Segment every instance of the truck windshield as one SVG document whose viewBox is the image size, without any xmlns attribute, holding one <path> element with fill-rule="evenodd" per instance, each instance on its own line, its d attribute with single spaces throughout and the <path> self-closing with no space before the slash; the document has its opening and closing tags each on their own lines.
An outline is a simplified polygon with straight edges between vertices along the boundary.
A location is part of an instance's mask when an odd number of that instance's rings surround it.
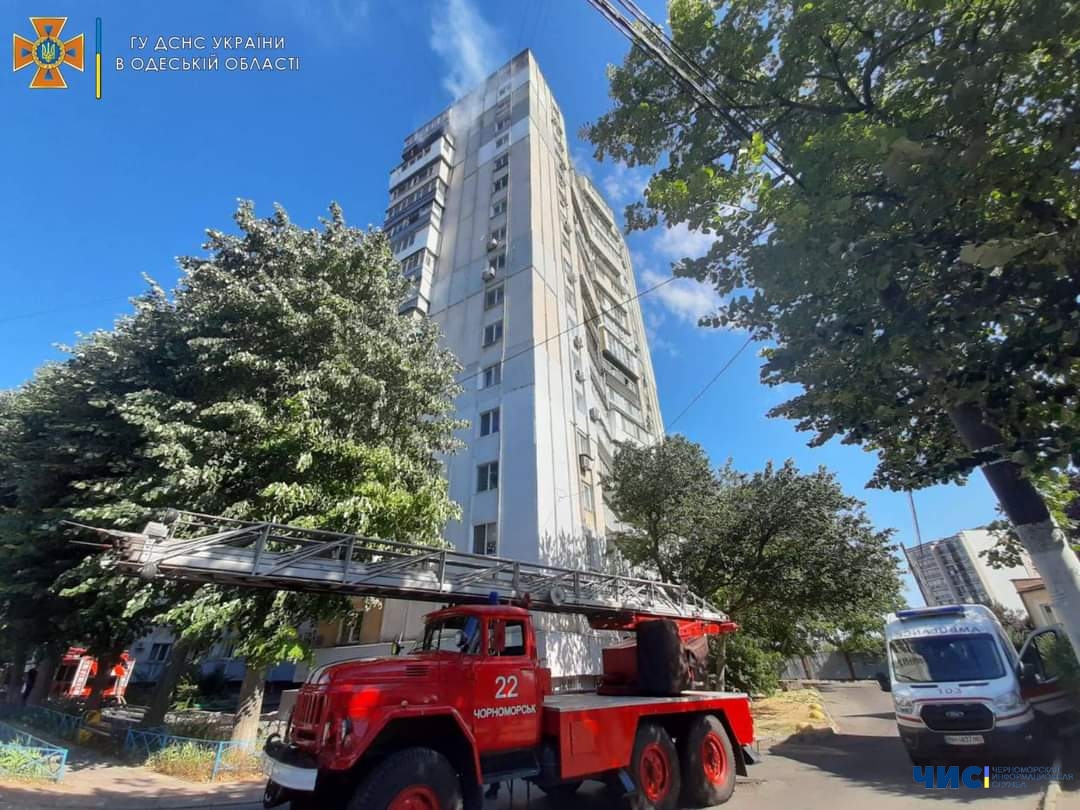
<svg viewBox="0 0 1080 810">
<path fill-rule="evenodd" d="M 455 616 L 428 623 L 420 650 L 425 651 L 447 651 L 477 653 L 479 649 L 480 633 L 479 621 L 474 617 Z"/>
<path fill-rule="evenodd" d="M 1004 676 L 1004 668 L 993 636 L 986 634 L 959 636 L 931 636 L 893 640 L 889 645 L 895 679 L 902 683 L 937 683 L 994 679 Z"/>
</svg>

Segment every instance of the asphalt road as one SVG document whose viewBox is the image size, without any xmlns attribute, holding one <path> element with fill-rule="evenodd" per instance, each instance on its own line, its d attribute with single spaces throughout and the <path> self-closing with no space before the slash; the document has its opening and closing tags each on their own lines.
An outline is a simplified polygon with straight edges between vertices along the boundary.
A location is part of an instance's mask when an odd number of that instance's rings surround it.
<svg viewBox="0 0 1080 810">
<path fill-rule="evenodd" d="M 1044 785 L 1032 783 L 1025 789 L 956 789 L 928 790 L 912 779 L 912 767 L 897 735 L 890 696 L 880 690 L 875 682 L 821 687 L 828 711 L 836 721 L 840 732 L 815 743 L 776 743 L 766 752 L 762 762 L 750 768 L 749 778 L 740 779 L 733 798 L 725 807 L 737 810 L 847 810 L 924 808 L 931 802 L 936 808 L 964 807 L 1036 810 Z M 603 790 L 588 782 L 573 801 L 556 802 L 540 797 L 534 788 L 531 803 L 526 804 L 523 786 L 517 786 L 513 805 L 505 792 L 498 802 L 489 801 L 484 810 L 611 810 Z"/>
</svg>

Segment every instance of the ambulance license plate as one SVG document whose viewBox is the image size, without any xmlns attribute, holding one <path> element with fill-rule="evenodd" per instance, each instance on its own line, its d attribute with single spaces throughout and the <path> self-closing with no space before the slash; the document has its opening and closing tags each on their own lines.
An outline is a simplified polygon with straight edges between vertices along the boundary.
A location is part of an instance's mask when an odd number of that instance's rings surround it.
<svg viewBox="0 0 1080 810">
<path fill-rule="evenodd" d="M 984 743 L 984 737 L 981 735 L 945 735 L 944 739 L 946 744 L 962 746 L 965 745 L 980 745 Z"/>
</svg>

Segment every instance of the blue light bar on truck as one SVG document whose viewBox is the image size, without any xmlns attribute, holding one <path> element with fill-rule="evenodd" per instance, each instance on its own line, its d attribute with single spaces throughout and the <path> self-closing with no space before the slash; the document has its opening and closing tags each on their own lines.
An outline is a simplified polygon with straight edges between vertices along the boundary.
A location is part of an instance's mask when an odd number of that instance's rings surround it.
<svg viewBox="0 0 1080 810">
<path fill-rule="evenodd" d="M 911 619 L 939 616 L 960 615 L 965 615 L 965 607 L 961 605 L 909 609 L 897 611 L 896 615 L 901 621 Z"/>
</svg>

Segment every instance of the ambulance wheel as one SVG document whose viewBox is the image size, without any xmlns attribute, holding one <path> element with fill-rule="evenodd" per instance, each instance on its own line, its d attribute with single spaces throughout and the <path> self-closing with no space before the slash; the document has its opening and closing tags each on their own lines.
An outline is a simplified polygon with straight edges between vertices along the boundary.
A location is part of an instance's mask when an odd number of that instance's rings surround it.
<svg viewBox="0 0 1080 810">
<path fill-rule="evenodd" d="M 695 717 L 684 735 L 680 735 L 679 752 L 682 781 L 682 801 L 685 806 L 700 808 L 718 805 L 730 799 L 735 788 L 736 762 L 732 743 L 721 721 L 714 715 L 709 714 Z"/>
<path fill-rule="evenodd" d="M 449 760 L 441 754 L 429 748 L 415 747 L 402 750 L 388 756 L 377 765 L 355 791 L 347 810 L 461 810 L 463 804 L 460 780 Z"/>
<path fill-rule="evenodd" d="M 678 753 L 670 736 L 662 726 L 652 723 L 644 723 L 639 726 L 634 744 L 630 770 L 638 795 L 642 810 L 678 810 L 681 784 Z"/>
</svg>

